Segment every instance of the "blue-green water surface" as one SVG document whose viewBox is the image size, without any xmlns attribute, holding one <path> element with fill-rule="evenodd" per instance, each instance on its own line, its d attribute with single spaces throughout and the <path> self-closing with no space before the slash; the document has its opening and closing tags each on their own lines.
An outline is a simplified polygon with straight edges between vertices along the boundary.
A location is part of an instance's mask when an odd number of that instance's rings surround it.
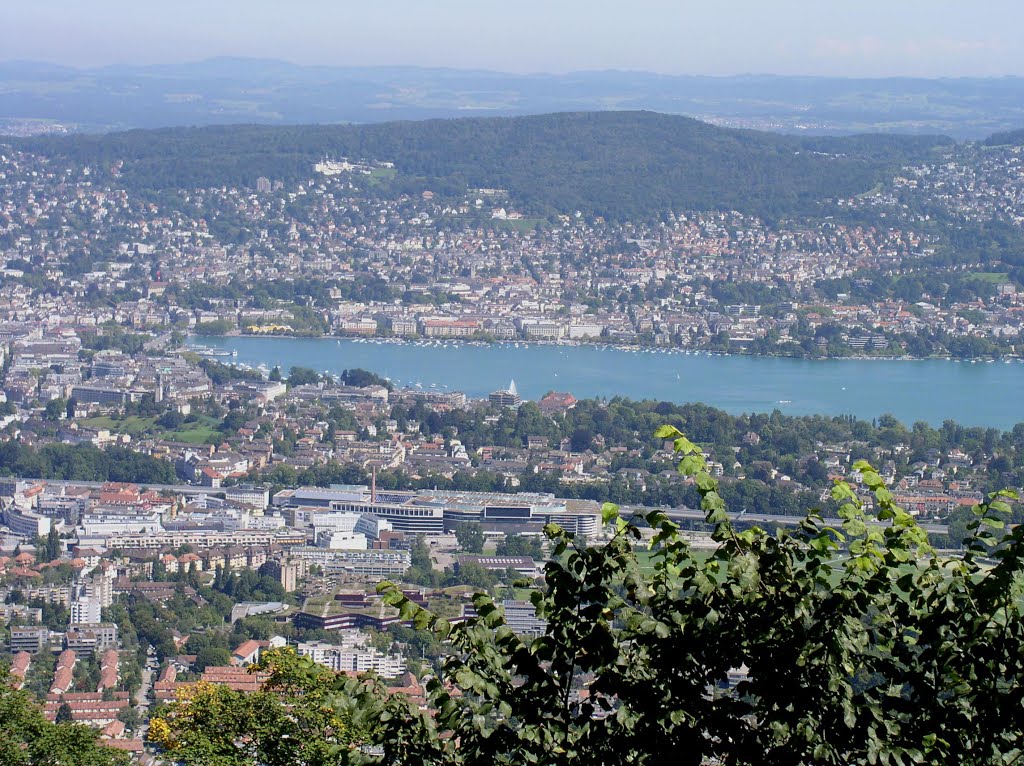
<svg viewBox="0 0 1024 766">
<path fill-rule="evenodd" d="M 483 397 L 513 380 L 524 399 L 538 399 L 551 390 L 571 392 L 575 397 L 619 397 L 705 403 L 733 413 L 782 411 L 787 414 L 851 414 L 867 420 L 889 412 L 907 424 L 923 420 L 935 426 L 950 418 L 965 424 L 1009 429 L 1024 418 L 1024 364 L 1018 361 L 964 362 L 941 360 L 809 360 L 738 355 L 724 356 L 654 350 L 632 350 L 605 346 L 508 343 L 490 345 L 449 342 L 393 342 L 364 340 L 222 337 L 189 339 L 210 348 L 237 351 L 237 356 L 219 361 L 281 367 L 285 375 L 291 366 L 303 366 L 336 374 L 347 368 L 364 368 L 389 378 L 398 386 L 418 386 L 428 390 L 462 390 L 472 397 Z"/>
</svg>

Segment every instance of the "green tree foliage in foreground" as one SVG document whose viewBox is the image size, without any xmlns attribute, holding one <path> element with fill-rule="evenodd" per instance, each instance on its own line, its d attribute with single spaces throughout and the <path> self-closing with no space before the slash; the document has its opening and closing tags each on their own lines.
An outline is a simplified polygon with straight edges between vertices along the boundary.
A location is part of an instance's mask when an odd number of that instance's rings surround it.
<svg viewBox="0 0 1024 766">
<path fill-rule="evenodd" d="M 839 482 L 833 491 L 843 528 L 827 528 L 816 510 L 794 531 L 735 530 L 726 519 L 724 503 L 697 447 L 669 425 L 656 435 L 674 440 L 680 471 L 695 481 L 718 548 L 697 554 L 661 512 L 626 520 L 609 504 L 603 514 L 616 533 L 602 546 L 584 547 L 553 524 L 546 530 L 554 550 L 542 588 L 531 597 L 547 631 L 531 640 L 510 631 L 501 609 L 485 594 L 474 597 L 478 617 L 454 626 L 413 604 L 391 583 L 380 586 L 385 598 L 419 629 L 430 629 L 451 646 L 440 676 L 427 681 L 433 716 L 416 710 L 402 698 L 383 696 L 375 682 L 335 677 L 284 654 L 270 665 L 284 679 L 275 695 L 258 697 L 274 711 L 266 718 L 204 717 L 194 704 L 179 703 L 157 727 L 173 758 L 196 764 L 309 763 L 462 764 L 877 764 L 1010 764 L 1024 758 L 1024 624 L 1021 613 L 1024 525 L 996 540 L 1010 509 L 1002 492 L 976 507 L 967 551 L 961 559 L 938 559 L 912 517 L 896 507 L 877 473 L 863 461 L 856 466 L 874 498 L 875 514 L 869 515 L 848 485 Z M 648 526 L 653 556 L 639 558 L 634 547 Z M 256 748 L 259 742 L 287 744 L 287 752 Z"/>
<path fill-rule="evenodd" d="M 254 693 L 239 692 L 222 685 L 199 683 L 188 689 L 169 707 L 164 717 L 154 718 L 150 724 L 150 740 L 164 747 L 177 763 L 225 766 L 252 764 L 274 765 L 364 763 L 360 746 L 374 739 L 392 734 L 392 728 L 408 721 L 411 735 L 423 737 L 428 728 L 420 715 L 411 710 L 404 699 L 389 696 L 381 682 L 338 675 L 289 649 L 269 651 L 255 670 L 270 672 L 264 689 Z"/>
<path fill-rule="evenodd" d="M 4 766 L 121 766 L 130 762 L 126 753 L 102 746 L 98 741 L 98 733 L 86 725 L 71 723 L 51 723 L 44 716 L 41 709 L 33 703 L 27 693 L 13 688 L 5 668 L 0 667 L 0 763 Z"/>
</svg>

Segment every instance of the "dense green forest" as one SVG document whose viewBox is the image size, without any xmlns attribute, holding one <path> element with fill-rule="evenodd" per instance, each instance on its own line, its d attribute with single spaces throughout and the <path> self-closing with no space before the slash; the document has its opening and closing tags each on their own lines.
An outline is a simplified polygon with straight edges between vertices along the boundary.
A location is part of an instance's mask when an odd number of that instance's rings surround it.
<svg viewBox="0 0 1024 766">
<path fill-rule="evenodd" d="M 117 165 L 118 183 L 131 189 L 152 191 L 228 185 L 251 187 L 258 176 L 298 183 L 312 176 L 312 164 L 326 156 L 393 161 L 399 172 L 393 180 L 380 182 L 398 192 L 419 193 L 427 189 L 443 195 L 457 195 L 472 187 L 507 188 L 515 204 L 534 214 L 570 213 L 575 210 L 616 219 L 644 219 L 670 209 L 731 209 L 763 215 L 792 215 L 813 211 L 822 199 L 851 196 L 871 189 L 893 166 L 927 156 L 933 148 L 953 143 L 948 138 L 875 135 L 829 138 L 804 138 L 717 127 L 688 118 L 647 112 L 555 113 L 531 117 L 436 120 L 356 126 L 227 126 L 128 131 L 114 134 L 35 138 L 16 142 L 20 148 L 89 165 L 107 179 Z"/>
<path fill-rule="evenodd" d="M 173 465 L 168 462 L 139 453 L 124 447 L 114 447 L 104 450 L 88 445 L 47 444 L 37 448 L 15 441 L 0 444 L 0 475 L 59 480 L 133 482 L 148 484 L 172 484 L 176 482 Z"/>
</svg>

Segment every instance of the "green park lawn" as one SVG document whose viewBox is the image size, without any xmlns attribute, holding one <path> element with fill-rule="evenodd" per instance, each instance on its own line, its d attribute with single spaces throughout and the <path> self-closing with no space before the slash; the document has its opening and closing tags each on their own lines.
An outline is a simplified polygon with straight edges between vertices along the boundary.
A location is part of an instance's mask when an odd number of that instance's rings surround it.
<svg viewBox="0 0 1024 766">
<path fill-rule="evenodd" d="M 371 183 L 376 184 L 393 180 L 397 175 L 397 168 L 374 167 L 371 171 L 368 177 Z"/>
<path fill-rule="evenodd" d="M 521 219 L 512 219 L 510 220 L 492 219 L 491 224 L 498 228 L 502 228 L 514 230 L 518 232 L 524 232 L 531 231 L 539 224 L 545 223 L 545 219 L 541 218 L 523 218 Z"/>
<path fill-rule="evenodd" d="M 218 420 L 202 416 L 196 421 L 183 423 L 178 429 L 165 429 L 156 425 L 156 418 L 133 416 L 121 419 L 108 416 L 99 416 L 80 421 L 82 426 L 91 428 L 108 429 L 113 432 L 130 434 L 133 438 L 145 436 L 193 444 L 206 444 L 217 432 Z"/>
<path fill-rule="evenodd" d="M 995 284 L 1002 284 L 1009 281 L 1009 274 L 1004 272 L 972 272 L 970 276 L 973 279 L 980 282 L 985 282 Z"/>
</svg>

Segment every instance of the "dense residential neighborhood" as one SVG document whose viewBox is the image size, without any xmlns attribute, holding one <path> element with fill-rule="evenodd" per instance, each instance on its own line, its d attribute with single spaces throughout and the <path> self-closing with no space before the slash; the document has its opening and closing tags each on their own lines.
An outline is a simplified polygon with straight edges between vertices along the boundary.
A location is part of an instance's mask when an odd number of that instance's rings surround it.
<svg viewBox="0 0 1024 766">
<path fill-rule="evenodd" d="M 523 217 L 502 189 L 480 189 L 459 199 L 425 190 L 419 195 L 382 193 L 379 180 L 396 172 L 387 160 L 328 160 L 310 168 L 308 181 L 291 187 L 261 176 L 248 188 L 185 189 L 156 197 L 93 181 L 92 169 L 10 148 L 0 150 L 0 241 L 6 263 L 0 288 L 0 317 L 47 331 L 91 331 L 110 323 L 138 330 L 384 336 L 401 338 L 616 342 L 792 355 L 984 355 L 1015 352 L 1024 312 L 1015 275 L 986 271 L 984 251 L 973 266 L 962 261 L 936 280 L 934 267 L 951 245 L 935 230 L 936 219 L 971 224 L 989 220 L 1016 226 L 1024 219 L 1020 147 L 972 148 L 948 148 L 946 157 L 929 165 L 906 167 L 885 186 L 860 197 L 833 201 L 848 216 L 769 221 L 736 211 L 667 213 L 659 222 L 616 223 L 572 213 L 549 219 Z"/>
</svg>

